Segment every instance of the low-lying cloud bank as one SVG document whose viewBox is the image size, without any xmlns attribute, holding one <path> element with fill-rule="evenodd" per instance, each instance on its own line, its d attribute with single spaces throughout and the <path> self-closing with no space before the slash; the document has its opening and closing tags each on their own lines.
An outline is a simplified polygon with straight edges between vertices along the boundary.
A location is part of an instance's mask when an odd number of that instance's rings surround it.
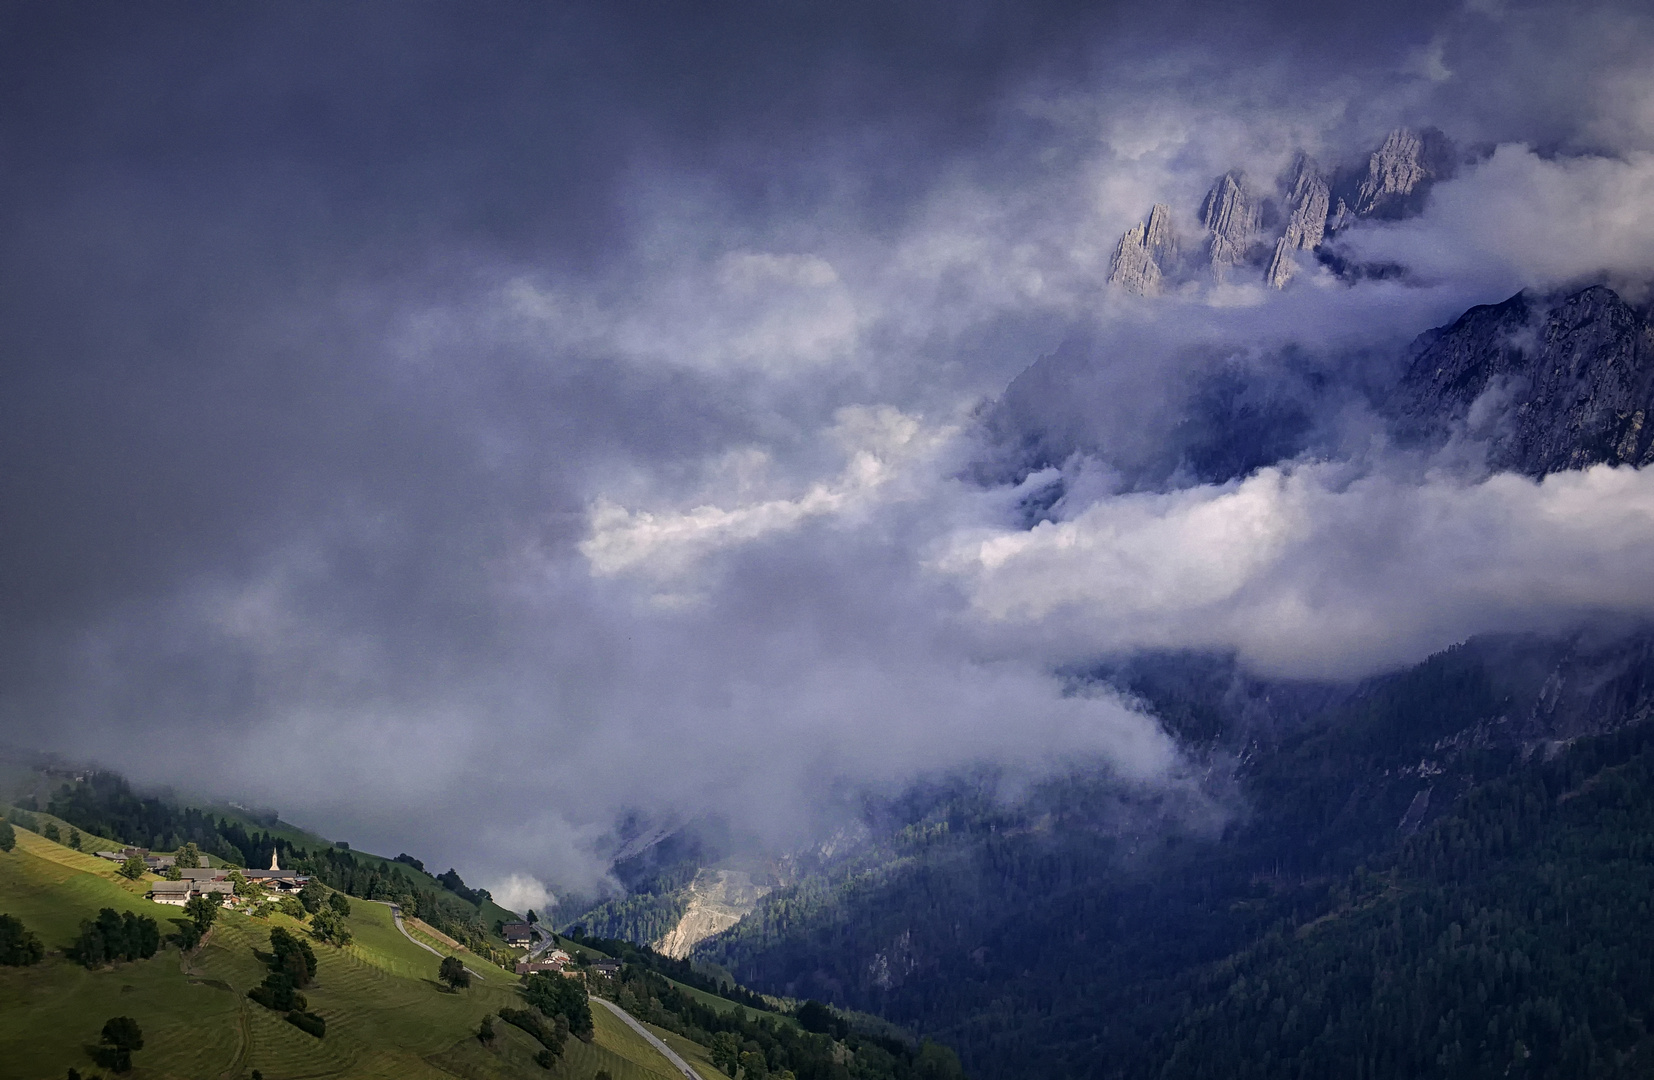
<svg viewBox="0 0 1654 1080">
<path fill-rule="evenodd" d="M 1654 203 L 1654 153 L 1637 149 L 1621 155 L 1543 156 L 1528 146 L 1505 143 L 1454 180 L 1438 185 L 1424 214 L 1415 219 L 1352 232 L 1345 247 L 1357 259 L 1403 266 L 1423 282 L 1484 282 L 1497 287 L 1537 287 L 1604 280 L 1641 301 L 1654 270 L 1654 217 L 1646 209 Z"/>
<path fill-rule="evenodd" d="M 1265 469 L 1235 484 L 1105 498 L 1061 522 L 1044 522 L 1027 531 L 987 530 L 948 537 L 933 566 L 965 583 L 974 615 L 991 634 L 1032 638 L 1046 655 L 1084 656 L 1148 648 L 1231 651 L 1262 672 L 1289 677 L 1345 679 L 1406 664 L 1479 632 L 1560 629 L 1597 616 L 1654 618 L 1654 475 L 1623 466 L 1553 474 L 1540 481 L 1505 473 L 1474 482 L 1436 474 L 1418 482 L 1385 475 L 1353 475 L 1349 466 L 1324 464 Z"/>
</svg>

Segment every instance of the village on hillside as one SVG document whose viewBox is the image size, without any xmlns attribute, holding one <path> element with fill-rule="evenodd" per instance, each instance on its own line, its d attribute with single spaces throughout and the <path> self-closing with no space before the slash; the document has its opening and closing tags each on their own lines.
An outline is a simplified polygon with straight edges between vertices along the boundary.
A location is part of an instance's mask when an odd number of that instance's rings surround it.
<svg viewBox="0 0 1654 1080">
<path fill-rule="evenodd" d="M 257 885 L 276 893 L 295 893 L 311 881 L 308 876 L 281 869 L 278 856 L 272 853 L 271 866 L 266 870 L 214 867 L 206 865 L 179 866 L 179 855 L 156 855 L 144 848 L 127 846 L 119 851 L 99 851 L 94 853 L 97 857 L 123 864 L 135 858 L 141 860 L 146 870 L 163 875 L 162 880 L 152 882 L 148 897 L 155 902 L 183 907 L 193 898 L 216 893 L 225 903 L 233 905 L 243 901 L 236 891 L 236 876 L 244 883 Z M 204 857 L 197 856 L 184 861 L 204 864 Z"/>
</svg>

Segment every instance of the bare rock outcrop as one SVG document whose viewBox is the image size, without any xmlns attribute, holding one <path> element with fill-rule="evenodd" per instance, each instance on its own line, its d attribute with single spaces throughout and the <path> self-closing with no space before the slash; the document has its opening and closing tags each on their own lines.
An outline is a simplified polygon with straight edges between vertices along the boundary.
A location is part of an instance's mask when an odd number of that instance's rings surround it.
<svg viewBox="0 0 1654 1080">
<path fill-rule="evenodd" d="M 753 910 L 770 889 L 754 883 L 750 875 L 742 871 L 701 868 L 690 886 L 687 907 L 679 922 L 653 946 L 662 954 L 677 959 L 687 958 L 697 943 L 733 926 Z"/>
<path fill-rule="evenodd" d="M 1218 178 L 1206 198 L 1201 211 L 1200 222 L 1207 229 L 1206 258 L 1213 277 L 1220 282 L 1226 280 L 1232 269 L 1245 263 L 1258 236 L 1262 215 L 1262 203 L 1238 171 L 1233 170 Z"/>
<path fill-rule="evenodd" d="M 1283 288 L 1297 270 L 1295 254 L 1301 250 L 1313 250 L 1320 245 L 1325 235 L 1329 214 L 1330 188 L 1312 160 L 1300 155 L 1289 180 L 1287 198 L 1288 220 L 1283 234 L 1277 241 L 1264 279 L 1274 288 Z"/>
<path fill-rule="evenodd" d="M 1202 204 L 1199 219 L 1206 236 L 1197 251 L 1181 251 L 1172 230 L 1170 207 L 1157 203 L 1146 220 L 1128 229 L 1116 248 L 1108 279 L 1111 285 L 1142 295 L 1154 295 L 1172 284 L 1204 277 L 1219 282 L 1241 279 L 1241 271 L 1258 274 L 1269 287 L 1284 288 L 1296 274 L 1302 252 L 1318 252 L 1328 237 L 1364 218 L 1399 218 L 1420 212 L 1433 183 L 1452 175 L 1455 158 L 1451 144 L 1439 130 L 1395 129 L 1363 163 L 1328 174 L 1302 153 L 1289 171 L 1267 190 L 1255 189 L 1238 169 L 1217 178 Z M 1335 259 L 1321 258 L 1340 273 L 1346 272 Z"/>
<path fill-rule="evenodd" d="M 1178 241 L 1171 222 L 1170 209 L 1166 204 L 1155 204 L 1146 222 L 1133 226 L 1122 238 L 1115 251 L 1108 279 L 1110 284 L 1140 295 L 1155 295 L 1160 291 L 1164 280 L 1176 267 L 1178 260 Z"/>
<path fill-rule="evenodd" d="M 1451 149 L 1444 136 L 1433 128 L 1418 133 L 1404 127 L 1391 132 L 1378 150 L 1370 156 L 1367 173 L 1356 190 L 1352 211 L 1355 216 L 1399 217 L 1422 209 L 1423 196 L 1433 182 L 1451 173 Z"/>
</svg>

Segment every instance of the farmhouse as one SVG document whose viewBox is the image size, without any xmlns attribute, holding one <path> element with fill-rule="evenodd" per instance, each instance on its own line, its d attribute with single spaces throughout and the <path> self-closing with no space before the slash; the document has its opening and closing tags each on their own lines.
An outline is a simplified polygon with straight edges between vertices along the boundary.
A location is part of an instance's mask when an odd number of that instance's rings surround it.
<svg viewBox="0 0 1654 1080">
<path fill-rule="evenodd" d="M 190 898 L 194 883 L 186 880 L 172 881 L 163 880 L 152 883 L 149 898 L 157 903 L 179 906 L 184 906 Z"/>
<path fill-rule="evenodd" d="M 191 898 L 212 893 L 223 894 L 228 902 L 235 902 L 233 883 L 219 875 L 216 879 L 184 877 L 177 881 L 161 880 L 152 883 L 149 895 L 154 902 L 182 906 Z"/>
<path fill-rule="evenodd" d="M 519 961 L 515 966 L 515 972 L 520 975 L 544 972 L 551 973 L 561 973 L 565 965 L 564 961 L 549 958 L 535 961 Z"/>
<path fill-rule="evenodd" d="M 532 943 L 532 925 L 526 922 L 507 922 L 502 925 L 501 933 L 508 945 L 526 947 Z"/>
<path fill-rule="evenodd" d="M 536 960 L 528 960 L 520 961 L 514 966 L 517 974 L 530 974 L 540 972 L 563 972 L 570 959 L 569 954 L 560 949 L 555 949 Z"/>
<path fill-rule="evenodd" d="M 145 848 L 128 846 L 117 852 L 107 851 L 93 852 L 97 857 L 116 862 L 123 862 L 135 856 L 141 859 L 148 870 L 154 872 L 160 872 L 174 865 L 177 857 L 170 855 L 153 855 Z"/>
</svg>

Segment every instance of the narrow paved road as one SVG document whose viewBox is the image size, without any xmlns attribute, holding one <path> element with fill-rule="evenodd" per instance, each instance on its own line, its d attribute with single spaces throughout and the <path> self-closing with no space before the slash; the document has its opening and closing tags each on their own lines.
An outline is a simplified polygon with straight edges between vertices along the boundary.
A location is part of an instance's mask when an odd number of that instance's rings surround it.
<svg viewBox="0 0 1654 1080">
<path fill-rule="evenodd" d="M 405 927 L 399 905 L 395 903 L 386 901 L 368 901 L 376 903 L 381 903 L 390 908 L 396 928 L 409 940 L 421 948 L 439 957 L 443 957 L 447 955 L 414 937 Z M 466 966 L 465 970 L 480 981 L 486 981 L 482 975 Z"/>
<path fill-rule="evenodd" d="M 659 1038 L 628 1013 L 616 1004 L 605 999 L 592 995 L 588 1000 L 607 1008 L 649 1042 L 664 1056 L 689 1080 L 705 1080 L 702 1076 L 686 1061 Z"/>
</svg>

